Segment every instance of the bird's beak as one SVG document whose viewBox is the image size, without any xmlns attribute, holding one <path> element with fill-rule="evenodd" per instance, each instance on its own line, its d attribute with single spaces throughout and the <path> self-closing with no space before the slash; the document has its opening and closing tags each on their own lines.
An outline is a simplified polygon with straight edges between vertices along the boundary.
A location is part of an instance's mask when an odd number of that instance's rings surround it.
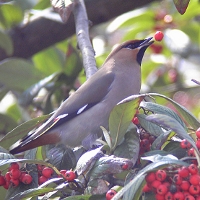
<svg viewBox="0 0 200 200">
<path fill-rule="evenodd" d="M 151 39 L 153 39 L 153 37 L 149 37 L 151 38 L 144 39 L 139 46 L 140 48 L 144 47 L 148 47 L 149 46 L 153 43 L 154 43 L 154 40 Z M 152 41 L 151 41 L 151 40 L 152 40 Z"/>
</svg>

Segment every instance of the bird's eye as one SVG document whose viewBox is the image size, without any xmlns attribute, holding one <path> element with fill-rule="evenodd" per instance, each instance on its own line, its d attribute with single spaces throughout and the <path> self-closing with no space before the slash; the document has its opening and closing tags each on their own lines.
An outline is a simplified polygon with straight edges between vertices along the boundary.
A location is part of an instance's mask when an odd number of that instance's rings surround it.
<svg viewBox="0 0 200 200">
<path fill-rule="evenodd" d="M 133 44 L 129 44 L 123 48 L 134 49 L 135 47 L 136 46 L 132 43 Z"/>
</svg>

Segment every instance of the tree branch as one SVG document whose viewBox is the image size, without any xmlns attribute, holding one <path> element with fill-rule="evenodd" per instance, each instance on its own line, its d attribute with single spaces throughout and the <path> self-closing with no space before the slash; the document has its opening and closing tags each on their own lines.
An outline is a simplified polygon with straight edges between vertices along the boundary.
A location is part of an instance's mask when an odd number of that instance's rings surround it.
<svg viewBox="0 0 200 200">
<path fill-rule="evenodd" d="M 97 70 L 96 64 L 94 56 L 95 56 L 95 53 L 93 49 L 92 45 L 90 41 L 89 34 L 89 22 L 86 11 L 84 1 L 82 0 L 77 0 L 77 2 L 75 6 L 73 11 L 75 19 L 76 31 L 77 38 L 78 42 L 78 45 L 82 53 L 83 63 L 84 68 L 86 73 L 86 77 L 87 79 L 91 77 Z"/>
<path fill-rule="evenodd" d="M 66 24 L 60 23 L 61 22 L 51 20 L 41 16 L 31 21 L 27 24 L 25 26 L 21 26 L 14 28 L 7 33 L 11 38 L 13 42 L 14 47 L 14 51 L 13 55 L 9 56 L 6 55 L 3 49 L 0 49 L 0 60 L 10 57 L 17 57 L 28 58 L 40 51 L 73 35 L 75 32 L 74 19 L 72 14 Z M 143 0 L 137 1 L 129 0 L 125 1 L 121 0 L 85 0 L 86 7 L 89 20 L 95 25 L 105 22 L 119 15 L 147 4 L 157 0 Z"/>
</svg>

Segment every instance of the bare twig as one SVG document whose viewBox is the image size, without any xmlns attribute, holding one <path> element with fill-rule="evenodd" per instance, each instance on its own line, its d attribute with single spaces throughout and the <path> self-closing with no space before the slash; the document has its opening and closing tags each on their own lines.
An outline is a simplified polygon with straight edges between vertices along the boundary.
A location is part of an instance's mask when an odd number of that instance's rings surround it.
<svg viewBox="0 0 200 200">
<path fill-rule="evenodd" d="M 73 11 L 75 18 L 76 33 L 78 42 L 78 45 L 82 53 L 83 61 L 84 68 L 86 73 L 86 77 L 87 79 L 91 77 L 97 70 L 96 64 L 94 56 L 95 54 L 92 46 L 90 41 L 89 34 L 89 22 L 86 11 L 85 7 L 84 0 L 75 0 L 76 4 Z"/>
</svg>

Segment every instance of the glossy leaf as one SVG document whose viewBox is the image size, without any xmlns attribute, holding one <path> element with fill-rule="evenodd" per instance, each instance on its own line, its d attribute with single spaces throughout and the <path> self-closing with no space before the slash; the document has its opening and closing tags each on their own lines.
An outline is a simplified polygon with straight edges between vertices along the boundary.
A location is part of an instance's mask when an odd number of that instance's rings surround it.
<svg viewBox="0 0 200 200">
<path fill-rule="evenodd" d="M 109 119 L 109 125 L 110 135 L 112 143 L 112 149 L 115 149 L 116 145 L 120 143 L 126 132 L 126 131 L 128 128 L 132 119 L 135 114 L 140 102 L 142 99 L 143 98 L 138 95 L 134 95 L 128 98 L 127 98 L 116 105 L 111 112 Z"/>
<path fill-rule="evenodd" d="M 9 198 L 9 200 L 21 199 L 33 197 L 37 197 L 39 195 L 43 195 L 45 193 L 50 192 L 55 190 L 57 189 L 51 188 L 33 188 L 35 189 L 30 189 L 23 192 L 19 193 L 14 196 Z"/>
<path fill-rule="evenodd" d="M 165 106 L 150 102 L 146 102 L 142 101 L 140 105 L 141 107 L 150 111 L 157 114 L 163 114 L 171 117 L 175 119 L 187 130 L 187 128 L 185 124 L 182 120 L 178 115 L 177 113 L 176 113 L 171 109 Z"/>
<path fill-rule="evenodd" d="M 160 114 L 155 114 L 153 115 L 149 115 L 146 119 L 163 127 L 166 128 L 173 130 L 180 138 L 185 139 L 191 143 L 191 144 L 199 155 L 199 152 L 196 146 L 194 141 L 188 134 L 182 126 L 174 119 L 168 116 Z"/>
<path fill-rule="evenodd" d="M 135 164 L 138 158 L 140 146 L 140 141 L 136 126 L 134 126 L 131 122 L 131 124 L 128 129 L 125 135 L 124 140 L 121 144 L 117 146 L 114 152 L 114 155 L 118 157 L 126 158 L 130 159 L 133 163 L 133 165 Z"/>
<path fill-rule="evenodd" d="M 173 100 L 168 97 L 165 96 L 161 94 L 155 93 L 149 93 L 150 96 L 157 96 L 163 98 L 167 100 L 171 103 L 173 104 L 173 105 L 177 110 L 181 116 L 185 121 L 186 122 L 196 130 L 197 129 L 200 127 L 200 123 L 198 119 L 189 111 L 183 106 L 179 104 Z"/>
<path fill-rule="evenodd" d="M 100 128 L 102 129 L 105 140 L 107 144 L 110 148 L 112 148 L 111 139 L 111 138 L 108 132 L 105 128 L 101 126 Z"/>
<path fill-rule="evenodd" d="M 142 114 L 138 114 L 137 116 L 139 120 L 140 124 L 142 127 L 143 128 L 149 133 L 152 135 L 157 137 L 163 133 L 163 131 L 160 126 L 157 125 L 147 120 L 146 119 L 147 115 Z"/>
<path fill-rule="evenodd" d="M 151 148 L 152 150 L 157 149 L 161 149 L 162 145 L 166 142 L 167 142 L 167 138 L 168 138 L 171 132 L 172 131 L 167 131 L 162 133 L 155 139 L 156 140 L 152 143 Z"/>
</svg>

